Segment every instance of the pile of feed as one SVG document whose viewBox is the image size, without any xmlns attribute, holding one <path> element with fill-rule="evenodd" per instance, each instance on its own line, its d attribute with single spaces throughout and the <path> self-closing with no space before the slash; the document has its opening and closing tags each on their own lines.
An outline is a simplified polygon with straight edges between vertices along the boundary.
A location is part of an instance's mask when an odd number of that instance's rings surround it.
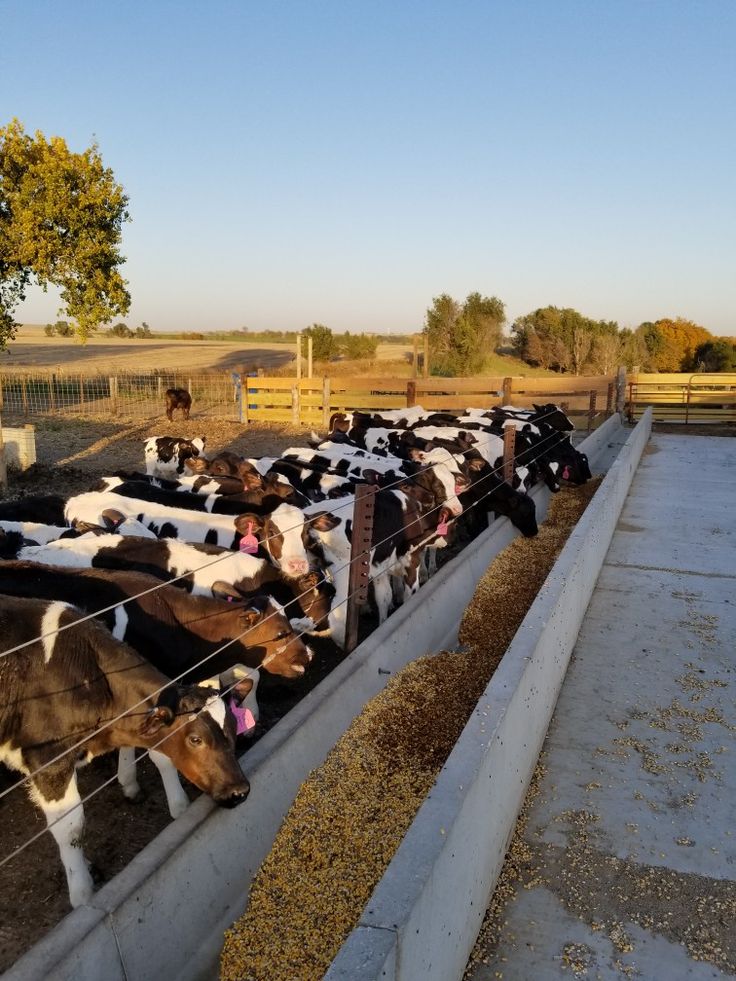
<svg viewBox="0 0 736 981">
<path fill-rule="evenodd" d="M 226 932 L 220 967 L 222 981 L 308 981 L 321 978 L 359 917 L 374 888 L 379 881 L 566 540 L 600 483 L 596 480 L 556 495 L 536 539 L 517 538 L 491 563 L 465 613 L 459 636 L 465 649 L 416 660 L 391 679 L 385 690 L 368 703 L 322 764 L 305 781 L 283 823 L 270 852 L 253 881 L 247 912 Z"/>
</svg>

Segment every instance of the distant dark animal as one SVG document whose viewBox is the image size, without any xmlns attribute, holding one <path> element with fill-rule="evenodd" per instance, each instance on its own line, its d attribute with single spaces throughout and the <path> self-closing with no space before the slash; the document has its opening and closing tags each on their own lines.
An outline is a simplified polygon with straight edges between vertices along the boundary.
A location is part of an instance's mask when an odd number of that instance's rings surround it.
<svg viewBox="0 0 736 981">
<path fill-rule="evenodd" d="M 189 419 L 192 400 L 191 395 L 187 389 L 181 388 L 168 388 L 165 394 L 165 407 L 166 415 L 169 421 L 173 421 L 173 411 L 178 408 L 182 410 L 184 421 Z"/>
<path fill-rule="evenodd" d="M 0 687 L 4 709 L 0 715 L 0 761 L 27 776 L 36 773 L 29 781 L 33 800 L 42 809 L 59 849 L 66 873 L 71 904 L 76 907 L 89 901 L 94 887 L 82 850 L 84 815 L 76 777 L 76 767 L 114 749 L 142 747 L 151 750 L 151 756 L 174 764 L 187 778 L 222 805 L 232 806 L 246 799 L 250 788 L 234 755 L 235 719 L 221 698 L 208 689 L 175 685 L 129 646 L 114 639 L 103 625 L 95 621 L 80 622 L 80 612 L 65 602 L 0 596 L 0 634 L 5 649 L 34 640 L 11 656 L 0 658 Z M 52 763 L 56 757 L 73 747 L 86 735 L 83 745 Z M 74 622 L 73 629 L 54 632 Z"/>
<path fill-rule="evenodd" d="M 64 499 L 58 495 L 30 495 L 13 501 L 0 502 L 0 520 L 22 522 L 38 522 L 46 525 L 65 526 L 66 522 L 64 518 Z"/>
<path fill-rule="evenodd" d="M 166 437 L 152 437 L 146 440 L 144 454 L 147 474 L 156 476 L 175 477 L 185 472 L 185 461 L 191 458 L 197 457 L 204 452 L 206 437 L 202 437 L 191 440 L 181 438 L 164 436 Z"/>
</svg>

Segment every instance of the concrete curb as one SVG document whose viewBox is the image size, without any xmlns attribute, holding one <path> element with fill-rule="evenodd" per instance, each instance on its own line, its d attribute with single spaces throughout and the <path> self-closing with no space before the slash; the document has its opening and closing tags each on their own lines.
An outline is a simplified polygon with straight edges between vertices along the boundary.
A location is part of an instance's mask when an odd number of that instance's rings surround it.
<svg viewBox="0 0 736 981">
<path fill-rule="evenodd" d="M 60 981 L 95 981 L 99 980 L 156 981 L 165 974 L 185 981 L 212 975 L 222 944 L 222 933 L 245 909 L 250 881 L 270 849 L 281 822 L 306 775 L 321 762 L 364 705 L 384 687 L 391 673 L 418 657 L 454 645 L 463 611 L 489 563 L 517 534 L 507 519 L 501 519 L 444 567 L 414 597 L 387 620 L 242 758 L 252 787 L 248 803 L 233 811 L 217 809 L 208 798 L 199 797 L 178 820 L 169 825 L 118 875 L 95 894 L 91 905 L 73 911 L 2 976 L 7 981 L 54 978 Z M 593 466 L 622 425 L 615 414 L 581 444 Z M 542 486 L 533 490 L 539 521 L 546 513 L 550 493 Z"/>
<path fill-rule="evenodd" d="M 632 433 L 560 555 L 422 807 L 353 931 L 325 975 L 325 981 L 445 981 L 461 978 L 498 875 L 546 733 L 577 635 L 633 476 L 652 428 L 650 411 Z"/>
</svg>

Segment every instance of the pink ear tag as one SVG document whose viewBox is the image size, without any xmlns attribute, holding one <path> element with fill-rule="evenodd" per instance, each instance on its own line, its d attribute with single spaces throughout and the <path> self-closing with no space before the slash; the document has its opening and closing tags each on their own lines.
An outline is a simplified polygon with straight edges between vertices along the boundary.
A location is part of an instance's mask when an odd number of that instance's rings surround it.
<svg viewBox="0 0 736 981">
<path fill-rule="evenodd" d="M 448 523 L 446 519 L 442 519 L 438 524 L 436 529 L 436 533 L 441 536 L 447 535 L 448 531 Z"/>
<path fill-rule="evenodd" d="M 252 733 L 256 726 L 256 721 L 251 710 L 238 705 L 235 698 L 231 698 L 229 702 L 230 709 L 236 721 L 236 735 L 247 735 Z"/>
<path fill-rule="evenodd" d="M 258 540 L 252 532 L 253 526 L 253 522 L 248 522 L 248 533 L 242 537 L 239 546 L 239 551 L 249 554 L 255 554 L 258 552 L 259 544 Z"/>
</svg>

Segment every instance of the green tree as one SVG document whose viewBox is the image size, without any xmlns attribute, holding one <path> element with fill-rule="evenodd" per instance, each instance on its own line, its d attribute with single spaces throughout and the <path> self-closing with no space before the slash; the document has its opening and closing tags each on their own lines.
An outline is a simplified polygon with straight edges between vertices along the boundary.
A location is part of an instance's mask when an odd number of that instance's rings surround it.
<svg viewBox="0 0 736 981">
<path fill-rule="evenodd" d="M 335 338 L 331 329 L 321 324 L 315 323 L 302 332 L 304 337 L 311 337 L 313 342 L 313 358 L 316 360 L 329 360 L 333 355 L 337 353 L 337 343 Z"/>
<path fill-rule="evenodd" d="M 378 344 L 378 338 L 372 335 L 364 334 L 357 334 L 351 335 L 348 330 L 338 340 L 339 348 L 340 352 L 345 354 L 346 358 L 354 360 L 366 360 L 375 358 Z"/>
<path fill-rule="evenodd" d="M 58 336 L 69 337 L 74 334 L 74 328 L 67 321 L 59 320 L 55 324 L 55 331 Z"/>
<path fill-rule="evenodd" d="M 150 328 L 146 322 L 142 322 L 140 326 L 136 328 L 135 333 L 136 338 L 150 338 L 152 335 Z"/>
<path fill-rule="evenodd" d="M 481 371 L 486 360 L 499 344 L 505 317 L 504 303 L 496 297 L 485 297 L 477 292 L 469 294 L 462 306 L 446 293 L 433 299 L 433 304 L 427 311 L 424 330 L 428 337 L 432 369 L 437 373 L 450 376 L 472 375 Z"/>
<path fill-rule="evenodd" d="M 727 338 L 719 338 L 701 344 L 696 348 L 693 358 L 693 369 L 708 372 L 731 372 L 736 371 L 736 342 Z"/>
<path fill-rule="evenodd" d="M 133 336 L 133 333 L 125 323 L 120 322 L 114 325 L 109 332 L 111 336 L 122 338 L 129 338 Z"/>
<path fill-rule="evenodd" d="M 129 219 L 127 197 L 110 169 L 105 167 L 95 143 L 81 153 L 70 152 L 63 137 L 46 138 L 40 131 L 30 137 L 17 119 L 0 129 L 0 350 L 14 336 L 17 326 L 12 312 L 34 282 L 46 289 L 50 283 L 60 288 L 65 312 L 76 321 L 76 332 L 84 339 L 100 324 L 127 312 L 131 299 L 118 269 L 124 260 L 119 251 L 122 223 Z"/>
<path fill-rule="evenodd" d="M 55 335 L 55 331 L 56 329 L 54 324 L 49 323 L 44 326 L 44 332 L 45 336 L 50 337 Z"/>
</svg>

